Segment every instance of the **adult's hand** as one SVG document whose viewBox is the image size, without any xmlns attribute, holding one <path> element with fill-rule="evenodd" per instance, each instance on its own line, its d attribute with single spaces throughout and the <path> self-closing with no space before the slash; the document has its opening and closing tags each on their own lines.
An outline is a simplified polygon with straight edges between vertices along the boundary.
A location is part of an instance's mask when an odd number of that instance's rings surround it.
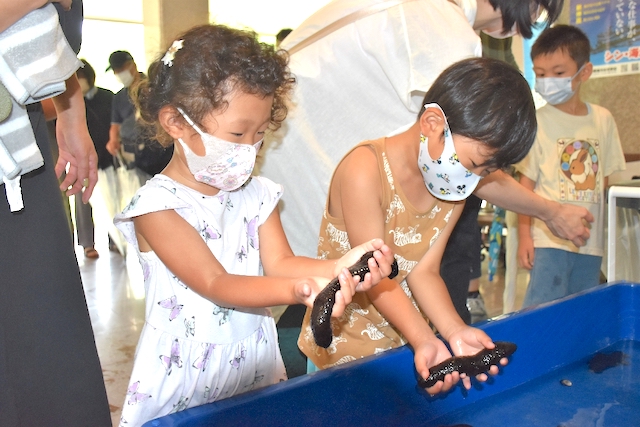
<svg viewBox="0 0 640 427">
<path fill-rule="evenodd" d="M 121 144 L 119 139 L 120 129 L 120 124 L 112 123 L 109 130 L 109 139 L 106 145 L 106 149 L 112 156 L 116 156 L 120 150 Z"/>
<path fill-rule="evenodd" d="M 97 154 L 87 128 L 84 101 L 80 87 L 75 74 L 66 81 L 67 91 L 53 99 L 57 114 L 56 135 L 59 148 L 59 156 L 55 168 L 56 173 L 59 178 L 66 171 L 66 175 L 59 188 L 69 196 L 79 193 L 84 189 L 82 201 L 87 203 L 97 182 L 98 177 L 97 170 Z"/>
<path fill-rule="evenodd" d="M 549 215 L 545 218 L 541 218 L 545 223 L 552 233 L 558 237 L 572 241 L 575 245 L 580 247 L 585 245 L 590 236 L 590 223 L 594 222 L 594 217 L 586 208 L 569 204 L 562 204 L 554 202 Z"/>
<path fill-rule="evenodd" d="M 530 182 L 530 186 L 522 185 L 527 181 L 523 175 L 520 184 L 503 171 L 495 171 L 481 181 L 474 193 L 479 197 L 493 204 L 520 214 L 536 217 L 544 221 L 554 235 L 571 241 L 577 246 L 584 246 L 590 235 L 589 224 L 594 221 L 593 215 L 585 208 L 567 204 L 562 204 L 544 198 L 532 191 L 534 182 Z"/>
</svg>

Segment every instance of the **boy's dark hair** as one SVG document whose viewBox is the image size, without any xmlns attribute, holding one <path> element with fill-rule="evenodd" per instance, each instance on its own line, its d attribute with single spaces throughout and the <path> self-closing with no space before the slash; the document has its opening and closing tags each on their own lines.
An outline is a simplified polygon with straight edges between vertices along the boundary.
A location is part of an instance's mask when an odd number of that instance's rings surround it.
<svg viewBox="0 0 640 427">
<path fill-rule="evenodd" d="M 525 157 L 534 141 L 537 126 L 535 108 L 530 87 L 519 71 L 507 63 L 496 59 L 488 58 L 472 58 L 457 62 L 444 70 L 431 86 L 423 101 L 423 106 L 418 117 L 425 111 L 424 104 L 437 103 L 445 113 L 452 133 L 476 140 L 495 151 L 490 159 L 482 165 L 501 169 L 516 163 Z"/>
<path fill-rule="evenodd" d="M 246 93 L 261 96 L 274 95 L 270 129 L 277 129 L 287 115 L 286 98 L 295 81 L 288 67 L 288 57 L 285 51 L 276 51 L 272 45 L 259 42 L 255 32 L 235 29 L 220 25 L 203 25 L 192 28 L 174 39 L 183 40 L 183 46 L 163 61 L 166 50 L 149 68 L 147 79 L 143 79 L 130 92 L 142 119 L 145 123 L 155 126 L 155 138 L 164 145 L 169 145 L 173 140 L 158 123 L 159 112 L 166 104 L 182 108 L 199 126 L 204 118 L 208 113 L 226 108 L 226 96 L 236 89 Z"/>
<path fill-rule="evenodd" d="M 564 0 L 488 0 L 495 10 L 499 9 L 502 13 L 503 29 L 505 33 L 509 32 L 515 23 L 521 36 L 527 39 L 531 38 L 533 34 L 532 28 L 535 23 L 532 20 L 532 16 L 538 12 L 546 11 L 546 18 L 543 25 L 547 26 L 556 21 L 556 20 L 561 13 L 563 8 Z"/>
<path fill-rule="evenodd" d="M 536 40 L 532 46 L 531 51 L 531 56 L 532 60 L 539 56 L 551 54 L 559 50 L 566 52 L 577 64 L 578 69 L 590 61 L 590 55 L 591 49 L 590 42 L 586 34 L 580 29 L 574 26 L 566 25 L 556 25 L 543 31 Z"/>
<path fill-rule="evenodd" d="M 84 65 L 83 67 L 78 69 L 76 72 L 77 77 L 86 79 L 90 87 L 94 87 L 95 83 L 96 76 L 95 71 L 91 65 L 84 59 L 81 59 L 81 61 Z"/>
</svg>

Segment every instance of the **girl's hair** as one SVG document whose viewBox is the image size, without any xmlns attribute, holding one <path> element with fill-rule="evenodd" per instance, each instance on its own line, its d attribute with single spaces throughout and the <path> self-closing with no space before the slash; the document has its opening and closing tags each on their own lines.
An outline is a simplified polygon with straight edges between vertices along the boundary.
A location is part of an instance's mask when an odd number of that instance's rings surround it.
<svg viewBox="0 0 640 427">
<path fill-rule="evenodd" d="M 530 87 L 518 70 L 505 62 L 489 58 L 473 58 L 460 61 L 452 65 L 442 72 L 426 94 L 419 116 L 425 111 L 424 104 L 437 103 L 443 110 L 446 116 L 452 133 L 464 136 L 478 141 L 493 151 L 492 156 L 483 166 L 495 167 L 501 169 L 518 162 L 526 156 L 535 139 L 537 125 L 535 109 Z"/>
<path fill-rule="evenodd" d="M 176 40 L 182 40 L 182 47 L 165 56 L 165 52 L 149 66 L 148 77 L 142 79 L 130 92 L 143 122 L 153 127 L 156 139 L 164 146 L 171 145 L 172 139 L 159 124 L 158 118 L 160 110 L 167 105 L 182 108 L 199 126 L 206 114 L 226 108 L 227 102 L 224 97 L 235 90 L 260 96 L 274 95 L 270 128 L 276 130 L 287 115 L 286 98 L 295 81 L 288 67 L 288 56 L 284 50 L 276 51 L 272 45 L 259 42 L 255 32 L 235 29 L 220 25 L 204 25 L 195 27 L 178 36 Z"/>
<path fill-rule="evenodd" d="M 557 25 L 547 29 L 542 32 L 531 47 L 531 56 L 532 60 L 541 55 L 548 55 L 560 50 L 565 52 L 576 62 L 578 69 L 590 60 L 590 50 L 591 52 L 590 42 L 587 36 L 582 30 L 577 27 L 568 25 Z"/>
<path fill-rule="evenodd" d="M 509 32 L 515 23 L 521 36 L 527 39 L 531 38 L 533 35 L 532 27 L 536 24 L 531 20 L 534 14 L 545 12 L 544 17 L 544 22 L 538 23 L 544 26 L 548 26 L 557 20 L 563 9 L 564 0 L 488 0 L 495 10 L 499 9 L 502 14 L 503 28 L 504 32 Z"/>
</svg>

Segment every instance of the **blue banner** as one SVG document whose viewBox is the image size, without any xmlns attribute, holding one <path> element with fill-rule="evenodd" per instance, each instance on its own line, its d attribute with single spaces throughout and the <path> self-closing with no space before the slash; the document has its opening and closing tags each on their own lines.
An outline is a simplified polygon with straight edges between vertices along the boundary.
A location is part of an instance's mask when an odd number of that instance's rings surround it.
<svg viewBox="0 0 640 427">
<path fill-rule="evenodd" d="M 593 78 L 636 73 L 640 73 L 640 33 L 636 15 L 638 0 L 571 0 L 570 5 L 571 9 L 570 23 L 582 29 L 590 39 L 592 49 L 591 60 L 594 66 Z"/>
</svg>

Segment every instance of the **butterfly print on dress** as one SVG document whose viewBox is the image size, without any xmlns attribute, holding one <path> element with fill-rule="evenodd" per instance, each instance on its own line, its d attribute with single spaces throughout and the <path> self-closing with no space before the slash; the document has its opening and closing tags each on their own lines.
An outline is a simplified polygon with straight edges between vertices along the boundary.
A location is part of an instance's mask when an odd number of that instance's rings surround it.
<svg viewBox="0 0 640 427">
<path fill-rule="evenodd" d="M 169 316 L 169 320 L 171 321 L 178 317 L 183 307 L 183 304 L 177 304 L 177 298 L 175 294 L 169 298 L 159 301 L 158 304 L 163 308 L 170 310 Z"/>
<path fill-rule="evenodd" d="M 203 226 L 200 232 L 201 236 L 204 238 L 205 242 L 208 242 L 209 240 L 213 240 L 221 238 L 221 233 L 213 227 L 205 222 L 204 222 Z"/>
<path fill-rule="evenodd" d="M 220 315 L 221 313 L 222 317 L 219 321 L 219 325 L 222 325 L 228 322 L 229 319 L 231 314 L 234 310 L 235 309 L 229 308 L 225 308 L 217 306 L 215 306 L 212 313 L 216 316 Z"/>
<path fill-rule="evenodd" d="M 204 372 L 209 362 L 212 352 L 215 347 L 215 344 L 206 343 L 202 343 L 203 349 L 204 347 L 202 354 L 199 356 L 197 358 L 192 365 L 194 368 L 199 369 Z"/>
<path fill-rule="evenodd" d="M 254 218 L 249 221 L 244 217 L 244 222 L 246 230 L 247 238 L 247 248 L 250 247 L 256 250 L 260 249 L 259 248 L 258 237 L 258 225 L 257 227 L 258 219 L 257 214 Z"/>
<path fill-rule="evenodd" d="M 127 396 L 130 396 L 126 403 L 129 405 L 134 405 L 143 402 L 152 397 L 151 395 L 138 392 L 140 381 L 135 381 L 137 382 L 132 383 L 127 390 Z"/>
<path fill-rule="evenodd" d="M 246 356 L 246 347 L 242 344 L 240 350 L 236 353 L 235 357 L 230 361 L 230 363 L 233 368 L 238 369 L 242 361 L 244 361 Z"/>
<path fill-rule="evenodd" d="M 193 315 L 190 320 L 186 319 L 184 319 L 184 324 L 186 329 L 185 331 L 185 335 L 188 339 L 189 335 L 194 336 L 195 334 L 195 318 Z"/>
<path fill-rule="evenodd" d="M 182 368 L 183 364 L 182 360 L 180 357 L 180 351 L 179 342 L 176 338 L 172 344 L 170 356 L 159 355 L 159 358 L 161 361 L 167 372 L 167 376 L 171 374 L 173 365 L 177 366 L 178 368 Z"/>
<path fill-rule="evenodd" d="M 181 396 L 178 402 L 174 405 L 173 406 L 171 413 L 175 413 L 187 409 L 188 403 L 189 398 L 185 396 Z"/>
<path fill-rule="evenodd" d="M 240 250 L 241 251 L 236 252 L 236 256 L 239 262 L 242 262 L 247 256 L 247 254 L 246 250 L 244 246 L 242 246 Z"/>
</svg>

